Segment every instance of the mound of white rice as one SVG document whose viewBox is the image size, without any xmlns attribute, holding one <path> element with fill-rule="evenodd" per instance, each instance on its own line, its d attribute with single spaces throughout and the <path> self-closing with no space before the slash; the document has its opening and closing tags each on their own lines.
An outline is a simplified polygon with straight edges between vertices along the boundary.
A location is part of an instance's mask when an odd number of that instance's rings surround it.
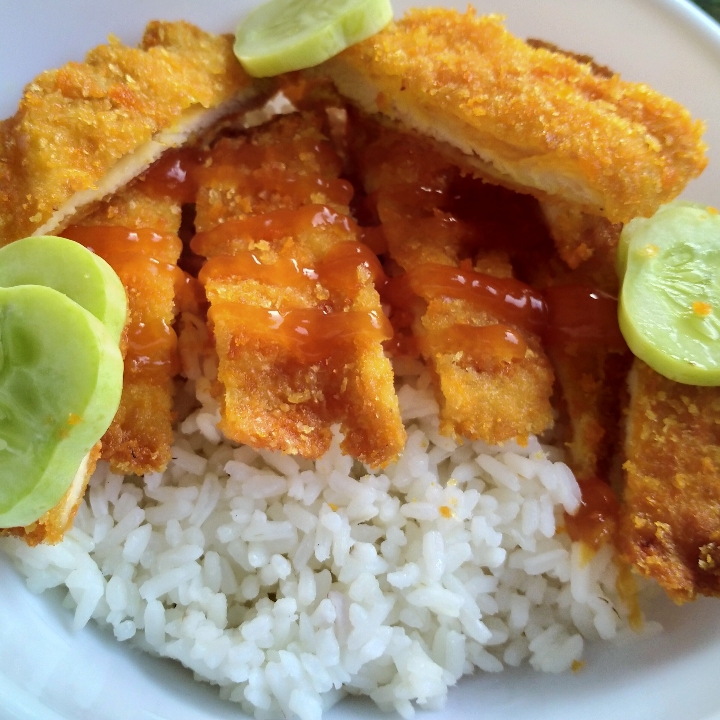
<svg viewBox="0 0 720 720">
<path fill-rule="evenodd" d="M 608 547 L 586 564 L 561 528 L 563 511 L 573 512 L 579 504 L 579 486 L 557 451 L 531 438 L 527 447 L 456 443 L 438 434 L 437 408 L 425 373 L 410 363 L 398 369 L 402 383 L 399 394 L 409 440 L 400 462 L 382 471 L 371 471 L 341 454 L 337 438 L 330 452 L 315 463 L 225 443 L 216 429 L 217 408 L 202 377 L 188 383 L 203 405 L 181 423 L 168 471 L 141 479 L 115 475 L 100 463 L 72 530 L 61 545 L 31 548 L 12 538 L 1 539 L 0 547 L 14 558 L 34 593 L 56 586 L 67 586 L 66 606 L 74 610 L 74 627 L 79 630 L 91 619 L 111 627 L 118 640 L 133 642 L 151 652 L 177 659 L 256 717 L 316 719 L 345 693 L 369 695 L 381 708 L 412 717 L 415 706 L 438 709 L 451 685 L 476 668 L 490 673 L 527 662 L 540 671 L 566 672 L 581 656 L 585 639 L 609 639 L 627 631 L 627 611 L 614 589 L 617 572 Z"/>
</svg>

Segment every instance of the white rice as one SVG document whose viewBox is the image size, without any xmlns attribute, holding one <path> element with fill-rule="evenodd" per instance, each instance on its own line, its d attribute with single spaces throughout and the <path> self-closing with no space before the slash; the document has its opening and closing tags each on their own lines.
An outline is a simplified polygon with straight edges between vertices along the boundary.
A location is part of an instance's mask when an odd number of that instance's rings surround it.
<svg viewBox="0 0 720 720">
<path fill-rule="evenodd" d="M 346 693 L 369 695 L 380 707 L 410 718 L 416 708 L 439 708 L 458 678 L 477 669 L 491 673 L 526 662 L 541 672 L 565 672 L 580 659 L 586 639 L 612 639 L 628 633 L 627 611 L 614 589 L 617 573 L 610 548 L 599 551 L 588 564 L 559 527 L 564 512 L 577 510 L 581 493 L 558 451 L 531 438 L 526 446 L 489 447 L 480 442 L 460 444 L 438 434 L 437 408 L 426 376 L 413 363 L 402 363 L 399 397 L 409 440 L 400 461 L 382 471 L 372 471 L 340 454 L 338 433 L 329 452 L 316 463 L 224 443 L 216 427 L 219 414 L 203 377 L 187 383 L 203 405 L 181 422 L 168 471 L 141 479 L 114 475 L 102 462 L 93 477 L 74 526 L 61 545 L 30 548 L 14 538 L 1 539 L 0 548 L 13 557 L 33 592 L 64 585 L 78 632 L 91 618 L 111 628 L 117 639 L 178 660 L 256 717 L 314 720 Z"/>
</svg>

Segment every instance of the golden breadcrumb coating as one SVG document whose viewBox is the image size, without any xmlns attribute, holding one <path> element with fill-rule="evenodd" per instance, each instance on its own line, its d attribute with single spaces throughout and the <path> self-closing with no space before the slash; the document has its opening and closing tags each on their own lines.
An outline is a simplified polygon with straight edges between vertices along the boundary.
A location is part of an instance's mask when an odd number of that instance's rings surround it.
<svg viewBox="0 0 720 720">
<path fill-rule="evenodd" d="M 508 327 L 501 313 L 462 299 L 421 293 L 424 303 L 412 323 L 412 330 L 422 356 L 433 372 L 440 413 L 440 432 L 453 437 L 477 439 L 494 444 L 543 432 L 552 425 L 552 370 L 536 336 L 518 327 L 513 330 L 522 336 L 525 348 L 521 356 L 504 361 L 490 342 L 491 351 L 483 353 L 464 339 L 485 328 Z M 369 144 L 357 149 L 359 172 L 365 188 L 375 200 L 377 212 L 392 261 L 409 275 L 421 268 L 470 266 L 476 272 L 499 278 L 513 278 L 513 269 L 503 249 L 481 250 L 483 244 L 497 240 L 490 226 L 460 219 L 448 210 L 452 203 L 458 177 L 457 170 L 426 140 L 385 128 L 375 128 L 378 136 Z M 477 207 L 478 196 L 472 191 L 465 201 Z M 360 132 L 371 135 L 373 123 Z M 395 307 L 396 312 L 405 313 L 409 308 Z M 435 270 L 426 273 L 431 279 Z"/>
<path fill-rule="evenodd" d="M 621 509 L 618 543 L 620 553 L 643 574 L 656 580 L 677 603 L 694 599 L 697 594 L 720 596 L 720 443 L 720 388 L 682 385 L 664 378 L 639 360 L 635 360 L 630 379 L 630 400 L 627 417 L 626 454 L 626 479 Z"/>
<path fill-rule="evenodd" d="M 196 226 L 199 231 L 190 244 L 194 251 L 210 258 L 199 275 L 211 305 L 208 315 L 217 347 L 221 427 L 227 437 L 257 448 L 281 450 L 315 460 L 330 448 L 332 424 L 339 424 L 344 435 L 341 447 L 346 453 L 370 465 L 380 467 L 397 458 L 406 440 L 390 365 L 380 342 L 391 334 L 370 272 L 356 251 L 366 252 L 357 243 L 357 227 L 348 216 L 352 187 L 337 177 L 342 164 L 321 130 L 320 116 L 302 113 L 278 118 L 242 137 L 219 141 L 197 174 L 198 184 Z"/>
<path fill-rule="evenodd" d="M 127 47 L 111 36 L 109 42 L 90 51 L 82 63 L 71 62 L 59 69 L 45 71 L 26 87 L 16 115 L 0 124 L 0 245 L 30 234 L 45 225 L 63 205 L 79 193 L 94 189 L 121 160 L 156 137 L 159 132 L 173 129 L 185 113 L 216 107 L 243 91 L 251 92 L 254 86 L 233 56 L 231 36 L 212 36 L 185 22 L 150 22 L 138 49 Z M 135 174 L 143 169 L 152 158 L 141 157 Z"/>
<path fill-rule="evenodd" d="M 144 181 L 140 179 L 103 202 L 80 223 L 67 229 L 66 234 L 91 248 L 106 260 L 117 273 L 126 289 L 128 311 L 123 341 L 125 365 L 121 402 L 113 421 L 102 439 L 102 459 L 109 461 L 113 472 L 141 475 L 164 470 L 171 457 L 174 381 L 178 369 L 177 340 L 173 325 L 175 317 L 176 287 L 182 272 L 176 265 L 183 245 L 177 235 L 181 220 L 180 204 L 175 199 L 146 195 Z M 145 242 L 133 242 L 126 236 L 133 230 L 144 234 Z M 149 232 L 156 239 L 152 242 L 147 242 Z"/>
<path fill-rule="evenodd" d="M 623 224 L 610 222 L 605 218 L 585 213 L 578 205 L 554 199 L 540 203 L 545 220 L 559 255 L 569 268 L 575 269 L 595 256 L 595 265 L 604 264 L 615 275 L 614 258 Z"/>
<path fill-rule="evenodd" d="M 36 521 L 28 526 L 4 529 L 0 529 L 0 536 L 9 535 L 18 537 L 26 542 L 30 547 L 41 543 L 54 544 L 61 542 L 65 534 L 72 526 L 74 518 L 100 455 L 101 442 L 98 442 L 86 457 L 71 485 L 61 500 L 51 509 Z"/>
<path fill-rule="evenodd" d="M 516 439 L 522 443 L 532 434 L 539 434 L 553 425 L 551 398 L 554 377 L 551 367 L 537 339 L 527 338 L 527 348 L 522 358 L 509 362 L 488 363 L 478 366 L 472 357 L 466 357 L 462 350 L 448 351 L 443 342 L 437 346 L 434 341 L 455 326 L 482 327 L 497 325 L 498 318 L 489 313 L 480 312 L 459 302 L 450 304 L 442 300 L 432 300 L 422 319 L 422 329 L 416 330 L 416 335 L 426 333 L 431 338 L 424 353 L 437 378 L 437 394 L 440 405 L 440 432 L 446 435 L 459 438 L 479 439 L 493 445 Z"/>
<path fill-rule="evenodd" d="M 459 149 L 457 159 L 491 181 L 544 198 L 556 196 L 578 204 L 586 212 L 607 217 L 611 222 L 626 222 L 637 215 L 651 215 L 658 206 L 676 196 L 706 165 L 705 148 L 701 140 L 703 124 L 693 120 L 684 108 L 645 85 L 623 81 L 616 75 L 597 72 L 593 65 L 543 47 L 535 48 L 509 34 L 498 16 L 477 17 L 471 8 L 465 14 L 445 9 L 411 10 L 403 19 L 325 63 L 318 71 L 330 74 L 340 92 L 370 113 L 380 112 L 383 116 Z"/>
</svg>

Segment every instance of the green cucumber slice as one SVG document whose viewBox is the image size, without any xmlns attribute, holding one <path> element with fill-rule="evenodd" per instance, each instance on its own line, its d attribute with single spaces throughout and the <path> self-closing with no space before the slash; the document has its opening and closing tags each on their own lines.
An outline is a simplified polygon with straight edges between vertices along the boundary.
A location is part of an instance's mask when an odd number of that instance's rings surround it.
<svg viewBox="0 0 720 720">
<path fill-rule="evenodd" d="M 47 287 L 27 285 L 0 289 L 0 527 L 27 526 L 58 503 L 69 487 L 84 457 L 109 426 L 119 405 L 122 388 L 123 360 L 116 341 L 97 318 L 62 293 Z"/>
<path fill-rule="evenodd" d="M 250 76 L 266 77 L 318 65 L 348 47 L 376 33 L 389 23 L 393 16 L 390 0 L 270 0 L 247 15 L 237 28 L 234 52 Z"/>
<path fill-rule="evenodd" d="M 674 381 L 691 385 L 720 386 L 720 215 L 712 209 L 688 202 L 676 202 L 661 207 L 652 218 L 636 218 L 623 229 L 618 256 L 618 269 L 624 272 L 619 308 L 620 328 L 632 352 L 660 374 Z"/>
<path fill-rule="evenodd" d="M 78 243 L 64 238 L 52 236 L 34 236 L 13 242 L 0 249 L 0 287 L 11 287 L 21 285 L 40 285 L 52 288 L 64 294 L 90 312 L 104 324 L 111 336 L 118 344 L 126 321 L 127 304 L 125 290 L 117 275 L 107 262 Z"/>
</svg>

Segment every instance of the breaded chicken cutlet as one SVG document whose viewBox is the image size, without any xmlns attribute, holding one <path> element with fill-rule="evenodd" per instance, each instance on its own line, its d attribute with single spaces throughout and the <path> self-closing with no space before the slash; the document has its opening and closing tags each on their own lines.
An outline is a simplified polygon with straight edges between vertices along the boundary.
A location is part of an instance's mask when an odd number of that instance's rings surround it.
<svg viewBox="0 0 720 720">
<path fill-rule="evenodd" d="M 448 9 L 425 9 L 410 11 L 404 18 L 325 63 L 317 70 L 330 76 L 341 94 L 367 111 L 439 141 L 460 166 L 482 178 L 543 199 L 558 197 L 588 213 L 606 217 L 612 222 L 626 222 L 638 215 L 650 216 L 659 205 L 675 197 L 705 167 L 706 159 L 701 138 L 703 128 L 683 107 L 646 86 L 594 71 L 593 65 L 543 47 L 534 47 L 510 35 L 497 16 L 477 17 L 471 8 L 464 14 Z"/>
<path fill-rule="evenodd" d="M 509 316 L 504 302 L 495 303 L 464 291 L 466 284 L 489 282 L 514 293 L 512 267 L 502 240 L 488 223 L 479 218 L 462 218 L 463 208 L 452 207 L 463 201 L 478 205 L 483 188 L 476 185 L 463 195 L 458 170 L 427 141 L 368 122 L 361 131 L 358 119 L 353 133 L 365 136 L 361 147 L 354 146 L 358 173 L 375 206 L 380 230 L 386 239 L 389 261 L 405 272 L 390 280 L 385 293 L 393 306 L 391 316 L 398 332 L 404 331 L 402 316 L 415 315 L 407 320 L 419 352 L 433 372 L 440 411 L 440 431 L 446 435 L 496 444 L 541 433 L 552 425 L 552 371 L 536 333 L 516 317 Z"/>
<path fill-rule="evenodd" d="M 87 247 L 107 261 L 119 276 L 126 290 L 128 311 L 122 344 L 125 364 L 121 402 L 113 422 L 102 439 L 102 458 L 110 463 L 112 470 L 117 473 L 141 475 L 164 470 L 171 457 L 174 379 L 178 372 L 177 339 L 173 328 L 176 312 L 176 286 L 182 285 L 183 273 L 176 265 L 183 247 L 178 234 L 181 222 L 181 204 L 172 198 L 147 194 L 146 183 L 141 179 L 104 201 L 86 218 L 62 231 L 64 235 Z"/>
<path fill-rule="evenodd" d="M 179 206 L 164 213 L 157 202 L 148 203 L 123 187 L 151 164 L 165 149 L 179 144 L 228 113 L 243 107 L 266 91 L 266 83 L 252 81 L 233 58 L 231 36 L 213 36 L 185 22 L 148 24 L 139 48 L 128 48 L 115 39 L 89 52 L 83 63 L 70 63 L 57 70 L 46 71 L 26 87 L 16 115 L 0 123 L 0 246 L 31 234 L 58 233 L 94 210 L 86 225 L 112 225 L 122 232 L 141 228 L 174 234 L 180 221 Z M 145 264 L 134 257 L 132 270 L 127 260 L 137 250 L 133 243 L 116 242 L 109 259 L 122 278 L 129 298 L 129 313 L 123 341 L 126 359 L 123 397 L 118 413 L 105 438 L 89 453 L 60 503 L 30 527 L 7 530 L 32 542 L 58 542 L 70 525 L 101 450 L 117 471 L 141 473 L 163 470 L 170 458 L 172 435 L 172 385 L 177 366 L 172 325 L 175 309 L 176 268 L 163 277 L 163 264 L 175 265 L 182 245 L 176 235 L 156 257 L 145 256 Z M 148 338 L 137 335 L 139 327 L 163 327 L 162 339 L 139 358 L 138 347 L 145 352 Z M 98 207 L 99 202 L 117 191 L 117 196 Z M 98 244 L 96 235 L 93 244 L 109 246 L 112 237 Z"/>
<path fill-rule="evenodd" d="M 340 93 L 380 122 L 436 140 L 435 147 L 466 173 L 538 198 L 557 253 L 565 266 L 545 274 L 535 268 L 533 279 L 544 287 L 577 282 L 615 295 L 614 258 L 621 224 L 637 216 L 648 216 L 679 193 L 707 162 L 701 136 L 703 127 L 684 108 L 643 85 L 627 83 L 606 68 L 541 43 L 525 43 L 509 35 L 498 18 L 439 9 L 415 11 L 377 35 L 343 52 L 316 72 L 330 76 Z M 656 578 L 677 602 L 693 598 L 696 593 L 720 595 L 718 487 L 715 470 L 720 439 L 715 432 L 715 389 L 686 387 L 663 379 L 636 361 L 630 385 L 623 506 L 616 540 L 625 559 L 646 575 Z M 566 437 L 571 465 L 580 478 L 608 477 L 616 467 L 622 390 L 630 358 L 621 341 L 617 346 L 565 342 L 547 348 L 557 374 L 568 430 Z M 420 231 L 416 224 L 404 234 L 414 246 Z M 397 253 L 398 244 L 386 231 L 390 253 Z M 438 259 L 432 241 L 422 251 Z"/>
<path fill-rule="evenodd" d="M 318 459 L 330 447 L 332 424 L 339 423 L 344 436 L 342 450 L 372 466 L 383 466 L 397 457 L 406 439 L 393 384 L 393 371 L 380 343 L 393 335 L 375 288 L 377 259 L 358 240 L 358 229 L 348 215 L 353 186 L 338 177 L 342 163 L 322 131 L 322 113 L 305 113 L 279 118 L 240 137 L 218 141 L 197 172 L 196 229 L 191 248 L 208 259 L 200 274 L 210 302 L 209 317 L 218 351 L 222 417 L 220 425 L 226 436 L 257 448 L 276 449 Z"/>
<path fill-rule="evenodd" d="M 536 227 L 518 221 L 542 213 L 567 272 L 603 287 L 621 223 L 674 197 L 705 165 L 702 129 L 680 106 L 644 86 L 627 83 L 585 60 L 514 39 L 496 18 L 438 10 L 417 11 L 317 69 L 314 76 L 330 75 L 341 93 L 387 127 L 361 134 L 369 146 L 354 150 L 359 174 L 377 213 L 375 231 L 393 281 L 407 279 L 404 297 L 420 312 L 396 325 L 413 342 L 436 377 L 443 433 L 497 442 L 541 432 L 552 423 L 552 370 L 532 317 L 510 317 L 465 295 L 427 287 L 457 282 L 497 283 L 497 288 L 526 292 L 515 279 L 522 247 L 496 228 L 507 222 L 514 232 Z M 164 120 L 153 115 L 152 92 L 164 93 L 162 72 L 174 67 L 168 104 L 183 116 L 188 109 L 259 92 L 231 60 L 228 40 L 202 39 L 199 63 L 185 61 L 198 31 L 182 23 L 150 26 L 141 50 L 128 54 L 115 43 L 90 55 L 86 66 L 47 73 L 26 95 L 20 112 L 0 129 L 6 141 L 0 166 L 0 241 L 73 223 L 68 234 L 89 245 L 80 235 L 111 226 L 176 235 L 180 204 L 194 207 L 193 250 L 208 259 L 200 276 L 211 304 L 209 318 L 219 359 L 217 394 L 222 410 L 221 428 L 230 439 L 316 458 L 328 447 L 332 423 L 343 425 L 345 451 L 371 465 L 382 466 L 396 457 L 404 441 L 390 365 L 380 343 L 391 334 L 372 281 L 386 282 L 376 264 L 356 242 L 361 235 L 349 216 L 350 188 L 335 149 L 330 146 L 322 110 L 279 119 L 250 133 L 236 127 L 186 148 L 193 195 L 158 197 L 144 192 L 141 179 L 98 206 L 109 176 L 123 185 L 147 165 L 146 142 L 154 149 Z M 170 334 L 157 359 L 165 368 L 161 383 L 149 383 L 126 364 L 125 390 L 119 413 L 103 442 L 105 455 L 123 472 L 147 472 L 169 453 L 174 338 Z M 578 353 L 566 347 L 550 350 L 574 427 L 570 448 L 578 473 L 592 474 L 607 460 L 600 431 L 618 409 L 605 401 L 618 377 L 601 348 Z M 171 326 L 177 302 L 167 278 L 158 286 L 131 272 L 129 335 L 134 318 Z M 67 147 L 50 154 L 40 143 L 21 159 L 19 137 L 46 138 L 42 103 L 68 114 L 67 124 L 54 119 L 68 146 L 82 118 L 94 117 L 81 160 Z M 26 534 L 29 541 L 60 539 L 49 516 Z M 107 150 L 90 147 L 124 120 L 129 126 Z M 174 266 L 180 249 L 176 236 L 154 260 Z M 219 75 L 180 93 L 195 71 L 215 72 Z M 503 187 L 472 210 L 473 198 L 484 196 L 481 180 Z M 147 70 L 142 92 L 134 98 L 135 63 Z M 98 69 L 105 59 L 119 58 L 120 76 Z M 499 198 L 505 215 L 477 220 Z M 702 546 L 706 565 L 714 559 L 711 539 Z M 120 159 L 129 152 L 141 160 L 132 170 Z M 41 182 L 43 162 L 60 165 Z M 22 209 L 17 218 L 3 216 L 14 203 Z M 523 194 L 523 202 L 506 201 L 512 190 Z M 567 277 L 562 270 L 543 287 Z M 37 201 L 28 190 L 35 182 Z"/>
<path fill-rule="evenodd" d="M 65 228 L 79 213 L 131 181 L 167 148 L 181 144 L 191 135 L 265 91 L 266 84 L 249 79 L 235 59 L 230 36 L 213 36 L 185 22 L 153 22 L 148 25 L 138 49 L 125 46 L 115 39 L 90 51 L 82 63 L 71 62 L 59 69 L 45 71 L 25 88 L 17 113 L 0 124 L 0 245 L 33 234 L 48 234 Z"/>
<path fill-rule="evenodd" d="M 635 360 L 630 376 L 630 399 L 627 418 L 626 453 L 626 479 L 621 510 L 618 543 L 621 554 L 645 575 L 655 579 L 677 603 L 694 599 L 697 594 L 720 595 L 720 445 L 720 388 L 682 385 L 664 378 L 639 360 Z"/>
</svg>

